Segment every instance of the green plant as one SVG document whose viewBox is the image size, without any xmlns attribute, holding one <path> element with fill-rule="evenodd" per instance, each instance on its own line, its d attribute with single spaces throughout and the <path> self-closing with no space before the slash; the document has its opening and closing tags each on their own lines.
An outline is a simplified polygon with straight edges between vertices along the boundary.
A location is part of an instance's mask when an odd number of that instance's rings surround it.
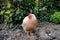
<svg viewBox="0 0 60 40">
<path fill-rule="evenodd" d="M 30 11 L 34 12 L 33 11 L 34 5 L 34 0 L 28 0 L 27 1 L 25 0 L 20 1 L 18 0 L 13 1 L 15 0 L 11 1 L 9 0 L 7 4 L 6 9 L 7 9 L 4 14 L 5 18 L 4 22 L 7 22 L 8 26 L 7 28 L 9 29 L 13 29 L 14 30 L 18 28 L 22 29 L 21 28 L 21 26 L 20 26 L 22 23 L 23 18 L 28 15 L 26 14 Z"/>
<path fill-rule="evenodd" d="M 52 16 L 51 14 L 50 21 L 56 23 L 60 23 L 60 12 L 55 12 Z"/>
<path fill-rule="evenodd" d="M 26 17 L 28 12 L 30 11 L 34 14 L 35 14 L 38 20 L 42 22 L 43 21 L 50 21 L 50 17 L 56 10 L 59 11 L 60 9 L 59 10 L 60 6 L 60 0 L 59 1 L 57 0 L 0 0 L 0 23 L 7 23 L 8 26 L 9 24 L 8 28 L 11 29 L 15 29 L 20 27 L 21 29 L 21 26 L 20 26 L 24 17 Z M 40 10 L 41 9 L 43 10 Z M 52 17 L 51 16 L 51 18 L 52 18 Z M 51 20 L 52 22 L 52 19 Z"/>
</svg>

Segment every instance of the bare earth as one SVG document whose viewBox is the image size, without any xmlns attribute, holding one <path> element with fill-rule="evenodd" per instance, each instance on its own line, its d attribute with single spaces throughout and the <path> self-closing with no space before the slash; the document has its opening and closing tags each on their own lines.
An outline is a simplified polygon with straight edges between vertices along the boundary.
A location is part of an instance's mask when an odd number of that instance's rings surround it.
<svg viewBox="0 0 60 40">
<path fill-rule="evenodd" d="M 40 22 L 35 30 L 36 31 L 32 33 L 34 34 L 29 38 L 24 31 L 25 30 L 19 30 L 19 29 L 15 31 L 8 30 L 2 29 L 4 30 L 0 30 L 0 40 L 60 40 L 60 24 L 55 24 L 47 22 L 42 22 L 41 24 Z M 4 27 L 4 25 L 2 24 L 0 24 L 0 28 Z"/>
</svg>

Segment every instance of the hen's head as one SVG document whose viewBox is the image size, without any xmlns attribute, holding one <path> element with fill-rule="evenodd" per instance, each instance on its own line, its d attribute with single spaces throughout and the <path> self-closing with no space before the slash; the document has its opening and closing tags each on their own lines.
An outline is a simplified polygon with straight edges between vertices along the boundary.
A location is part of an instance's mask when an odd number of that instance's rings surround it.
<svg viewBox="0 0 60 40">
<path fill-rule="evenodd" d="M 31 11 L 29 14 L 28 12 L 28 18 L 31 19 L 32 17 L 31 13 L 32 15 Z"/>
</svg>

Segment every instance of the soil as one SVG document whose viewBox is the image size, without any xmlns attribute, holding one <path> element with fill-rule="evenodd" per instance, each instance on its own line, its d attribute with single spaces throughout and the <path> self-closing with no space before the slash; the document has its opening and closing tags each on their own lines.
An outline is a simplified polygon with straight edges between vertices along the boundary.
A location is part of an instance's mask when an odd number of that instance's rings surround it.
<svg viewBox="0 0 60 40">
<path fill-rule="evenodd" d="M 27 36 L 23 29 L 22 30 L 18 29 L 14 31 L 10 30 L 8 30 L 4 29 L 5 25 L 6 24 L 0 24 L 0 40 L 60 40 L 60 24 L 55 24 L 47 22 L 42 22 L 38 24 L 37 28 L 33 31 L 33 35 L 30 37 Z"/>
</svg>

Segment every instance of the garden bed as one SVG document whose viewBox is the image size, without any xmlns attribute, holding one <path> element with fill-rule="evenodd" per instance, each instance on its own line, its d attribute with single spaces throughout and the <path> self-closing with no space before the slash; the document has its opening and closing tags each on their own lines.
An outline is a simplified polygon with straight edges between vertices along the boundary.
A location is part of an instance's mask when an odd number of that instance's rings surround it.
<svg viewBox="0 0 60 40">
<path fill-rule="evenodd" d="M 32 33 L 35 34 L 29 38 L 28 37 L 24 31 L 25 30 L 22 30 L 18 29 L 14 31 L 10 30 L 8 30 L 4 29 L 4 28 L 4 24 L 1 24 L 0 27 L 3 28 L 1 31 L 0 29 L 0 40 L 60 40 L 60 25 L 59 24 L 55 24 L 47 22 L 42 22 L 41 24 L 40 22 L 35 30 L 36 31 Z"/>
</svg>

